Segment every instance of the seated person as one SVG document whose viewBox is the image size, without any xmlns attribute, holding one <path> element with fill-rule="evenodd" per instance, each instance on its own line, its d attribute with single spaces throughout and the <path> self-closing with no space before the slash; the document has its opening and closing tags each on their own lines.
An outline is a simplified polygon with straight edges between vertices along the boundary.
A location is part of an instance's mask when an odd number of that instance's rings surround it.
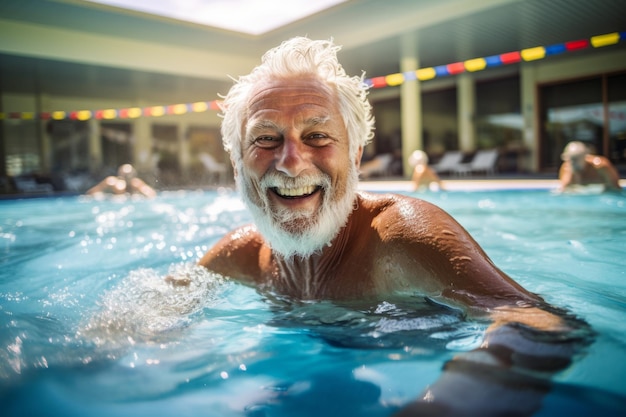
<svg viewBox="0 0 626 417">
<path fill-rule="evenodd" d="M 440 178 L 437 174 L 428 164 L 428 157 L 426 153 L 420 150 L 416 150 L 411 155 L 408 162 L 413 168 L 412 180 L 414 188 L 413 189 L 414 191 L 421 190 L 419 191 L 428 190 L 434 191 L 443 189 Z"/>
<path fill-rule="evenodd" d="M 97 194 L 108 193 L 116 195 L 123 195 L 127 194 L 136 195 L 142 195 L 151 198 L 156 196 L 156 191 L 142 180 L 137 177 L 137 173 L 134 167 L 130 163 L 119 166 L 117 176 L 108 176 L 98 184 L 86 191 L 86 194 L 92 195 Z"/>
<path fill-rule="evenodd" d="M 605 157 L 597 155 L 590 154 L 586 145 L 579 141 L 573 141 L 566 146 L 560 158 L 564 161 L 559 170 L 559 180 L 560 182 L 559 191 L 565 191 L 570 190 L 578 186 L 583 186 L 597 184 L 603 185 L 605 191 L 622 191 L 619 182 L 619 173 L 609 160 Z"/>
</svg>

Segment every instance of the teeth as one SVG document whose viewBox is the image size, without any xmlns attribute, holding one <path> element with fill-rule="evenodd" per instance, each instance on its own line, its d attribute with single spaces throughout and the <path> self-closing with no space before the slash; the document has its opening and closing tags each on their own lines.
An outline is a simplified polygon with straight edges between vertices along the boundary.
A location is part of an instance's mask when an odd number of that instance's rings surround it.
<svg viewBox="0 0 626 417">
<path fill-rule="evenodd" d="M 276 189 L 277 193 L 282 196 L 294 197 L 307 195 L 311 194 L 315 191 L 316 187 L 312 185 L 304 187 L 296 188 L 284 188 L 280 187 Z"/>
</svg>

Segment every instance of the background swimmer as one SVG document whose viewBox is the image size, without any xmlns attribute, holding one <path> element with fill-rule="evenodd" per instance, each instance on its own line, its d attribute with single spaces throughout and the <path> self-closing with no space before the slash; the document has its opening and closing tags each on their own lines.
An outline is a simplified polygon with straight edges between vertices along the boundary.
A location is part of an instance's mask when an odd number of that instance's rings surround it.
<svg viewBox="0 0 626 417">
<path fill-rule="evenodd" d="M 619 173 L 609 160 L 605 157 L 597 155 L 590 154 L 586 145 L 579 141 L 574 141 L 569 143 L 565 148 L 561 156 L 563 162 L 559 171 L 559 180 L 560 182 L 559 191 L 566 191 L 575 189 L 576 186 L 585 186 L 598 184 L 604 186 L 604 191 L 621 191 L 621 187 L 619 184 Z"/>
<path fill-rule="evenodd" d="M 107 193 L 117 195 L 123 195 L 127 194 L 134 195 L 142 195 L 151 198 L 156 196 L 156 191 L 142 180 L 137 177 L 137 173 L 134 167 L 130 164 L 123 164 L 118 169 L 117 176 L 108 176 L 98 184 L 86 191 L 86 194 L 90 195 Z"/>
</svg>

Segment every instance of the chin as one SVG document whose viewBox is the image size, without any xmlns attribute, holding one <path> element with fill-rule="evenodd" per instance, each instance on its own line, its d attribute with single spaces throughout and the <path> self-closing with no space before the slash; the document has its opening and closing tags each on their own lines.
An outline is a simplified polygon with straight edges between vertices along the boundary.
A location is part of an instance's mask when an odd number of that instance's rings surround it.
<svg viewBox="0 0 626 417">
<path fill-rule="evenodd" d="M 266 191 L 262 192 L 249 181 L 238 177 L 237 185 L 241 196 L 251 213 L 258 230 L 274 252 L 285 258 L 299 257 L 304 258 L 321 252 L 325 247 L 329 246 L 347 222 L 354 208 L 355 202 L 358 177 L 358 172 L 355 167 L 349 174 L 343 192 L 334 191 L 330 183 L 330 178 L 324 181 L 322 204 L 318 210 L 306 210 L 296 211 L 285 209 L 276 211 L 271 205 Z"/>
</svg>

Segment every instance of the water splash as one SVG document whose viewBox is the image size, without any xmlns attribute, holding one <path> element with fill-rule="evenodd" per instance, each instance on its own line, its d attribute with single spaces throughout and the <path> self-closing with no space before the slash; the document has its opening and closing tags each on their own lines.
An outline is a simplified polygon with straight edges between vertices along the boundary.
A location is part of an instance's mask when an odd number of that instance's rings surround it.
<svg viewBox="0 0 626 417">
<path fill-rule="evenodd" d="M 133 271 L 113 289 L 105 293 L 99 303 L 101 308 L 88 320 L 86 325 L 79 331 L 80 335 L 91 340 L 97 345 L 114 345 L 149 341 L 168 331 L 182 328 L 189 324 L 193 316 L 209 306 L 219 298 L 219 293 L 225 281 L 223 277 L 195 264 L 184 263 L 171 266 L 166 277 L 153 269 L 139 269 Z"/>
</svg>

